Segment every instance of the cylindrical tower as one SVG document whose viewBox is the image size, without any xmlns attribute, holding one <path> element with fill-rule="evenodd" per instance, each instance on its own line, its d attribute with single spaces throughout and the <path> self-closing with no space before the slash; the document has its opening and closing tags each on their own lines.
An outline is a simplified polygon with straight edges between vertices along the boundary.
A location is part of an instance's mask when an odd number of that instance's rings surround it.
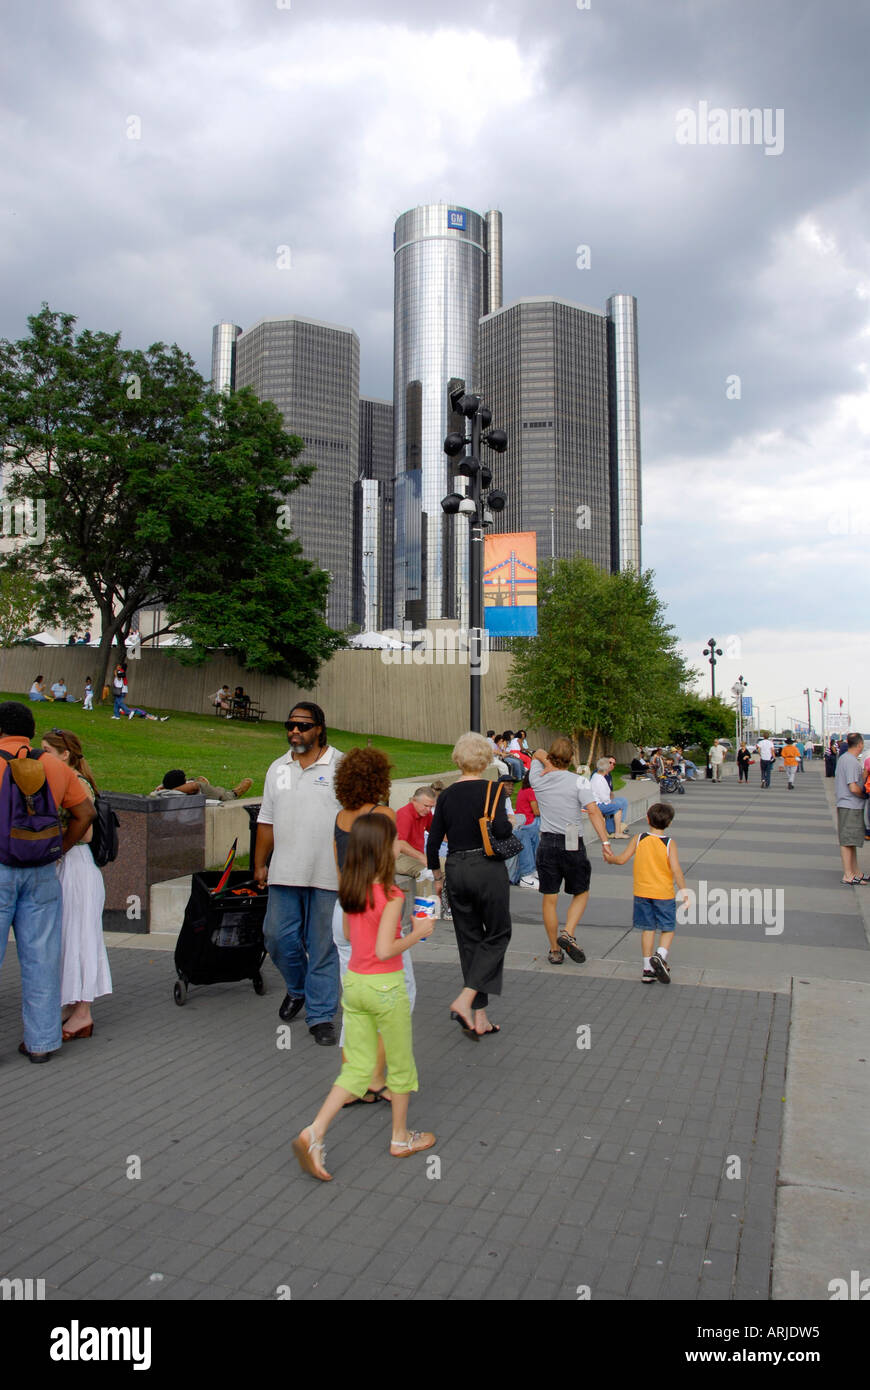
<svg viewBox="0 0 870 1390">
<path fill-rule="evenodd" d="M 236 341 L 242 333 L 242 328 L 228 321 L 224 321 L 214 326 L 212 346 L 212 389 L 218 392 L 235 390 Z"/>
<path fill-rule="evenodd" d="M 477 379 L 478 320 L 486 312 L 489 278 L 487 221 L 470 209 L 441 204 L 416 207 L 397 218 L 394 236 L 395 289 L 394 326 L 395 601 L 397 624 L 405 619 L 420 627 L 432 619 L 457 617 L 453 565 L 446 562 L 451 522 L 439 505 L 451 486 L 450 464 L 442 449 L 449 422 L 448 386 L 462 383 L 471 391 Z M 493 235 L 500 256 L 500 214 L 493 214 Z"/>
<path fill-rule="evenodd" d="M 633 295 L 616 293 L 607 300 L 609 352 L 611 442 L 611 519 L 612 541 L 611 568 L 615 571 L 630 568 L 641 571 L 641 526 L 642 522 L 640 428 L 637 335 L 637 301 Z"/>
</svg>

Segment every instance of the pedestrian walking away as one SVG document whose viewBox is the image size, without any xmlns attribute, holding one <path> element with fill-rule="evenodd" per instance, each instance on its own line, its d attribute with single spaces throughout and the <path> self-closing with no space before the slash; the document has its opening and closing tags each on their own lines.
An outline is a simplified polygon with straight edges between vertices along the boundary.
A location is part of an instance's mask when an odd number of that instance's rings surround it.
<svg viewBox="0 0 870 1390">
<path fill-rule="evenodd" d="M 56 861 L 78 843 L 95 817 L 93 805 L 72 768 L 48 754 L 32 752 L 30 745 L 36 726 L 28 707 L 12 701 L 0 703 L 0 967 L 4 959 L 10 925 L 14 930 L 21 978 L 23 1038 L 18 1051 L 34 1062 L 46 1062 L 62 1045 L 61 996 L 62 899 Z M 69 812 L 67 827 L 61 832 L 59 807 Z"/>
<path fill-rule="evenodd" d="M 489 996 L 502 993 L 504 957 L 511 935 L 508 871 L 504 860 L 486 854 L 481 827 L 489 804 L 491 835 L 501 840 L 511 837 L 512 827 L 506 812 L 502 787 L 496 787 L 493 811 L 492 784 L 483 777 L 492 760 L 492 748 L 482 735 L 470 732 L 459 737 L 451 755 L 462 776 L 438 796 L 427 842 L 427 865 L 433 873 L 436 893 L 440 893 L 446 879 L 464 986 L 450 1006 L 450 1015 L 472 1042 L 501 1030 L 488 1019 Z M 449 852 L 442 872 L 439 851 L 446 837 Z"/>
<path fill-rule="evenodd" d="M 795 788 L 795 776 L 801 761 L 800 751 L 793 739 L 789 736 L 782 748 L 781 755 L 787 776 L 787 785 L 790 790 Z"/>
<path fill-rule="evenodd" d="M 581 834 L 582 816 L 585 811 L 604 848 L 610 846 L 604 820 L 590 788 L 568 769 L 573 759 L 573 743 L 562 735 L 554 740 L 548 751 L 538 748 L 533 755 L 530 771 L 530 784 L 540 808 L 541 828 L 536 860 L 542 904 L 543 920 L 549 943 L 548 961 L 554 965 L 563 964 L 565 951 L 577 964 L 585 961 L 585 953 L 576 941 L 576 930 L 588 904 L 591 869 Z M 572 895 L 564 927 L 560 932 L 558 924 L 558 895 L 564 883 L 565 892 Z"/>
<path fill-rule="evenodd" d="M 341 754 L 328 743 L 325 715 L 319 705 L 307 701 L 295 704 L 285 725 L 289 751 L 270 765 L 266 775 L 263 800 L 258 820 L 253 877 L 260 888 L 270 886 L 264 929 L 265 946 L 284 980 L 287 992 L 278 1014 L 287 1023 L 304 1009 L 310 1034 L 319 1045 L 336 1045 L 334 1020 L 339 1004 L 339 962 L 332 934 L 332 918 L 338 887 L 333 841 L 335 817 L 340 808 L 334 792 L 334 778 Z"/>
<path fill-rule="evenodd" d="M 667 985 L 671 978 L 669 958 L 676 926 L 675 886 L 685 896 L 686 886 L 677 851 L 676 841 L 665 834 L 674 817 L 673 807 L 664 803 L 654 803 L 647 812 L 648 831 L 635 835 L 623 853 L 618 856 L 611 849 L 604 852 L 608 863 L 623 864 L 634 856 L 634 890 L 633 927 L 641 932 L 642 966 L 642 983 L 649 984 L 658 981 Z M 661 933 L 659 949 L 655 950 L 655 934 Z"/>
<path fill-rule="evenodd" d="M 776 757 L 775 747 L 770 737 L 767 736 L 759 740 L 758 749 L 760 763 L 761 787 L 770 788 L 771 782 L 771 775 Z"/>
<path fill-rule="evenodd" d="M 370 812 L 359 817 L 351 828 L 338 896 L 343 912 L 343 931 L 352 948 L 342 996 L 346 1032 L 344 1063 L 335 1082 L 314 1119 L 292 1142 L 301 1169 L 324 1182 L 333 1176 L 326 1170 L 324 1136 L 333 1120 L 352 1100 L 365 1098 L 376 1062 L 379 1034 L 383 1040 L 389 1078 L 392 1113 L 391 1157 L 407 1157 L 435 1146 L 435 1134 L 408 1130 L 407 1123 L 410 1093 L 418 1090 L 418 1077 L 413 1054 L 411 1015 L 400 956 L 434 931 L 434 919 L 416 920 L 409 936 L 401 937 L 401 891 L 393 884 L 395 824 L 386 816 Z"/>
<path fill-rule="evenodd" d="M 351 830 L 358 819 L 365 814 L 382 814 L 395 825 L 397 813 L 388 806 L 390 790 L 390 764 L 385 754 L 373 748 L 354 748 L 345 753 L 338 766 L 334 781 L 334 791 L 341 808 L 336 817 L 334 828 L 334 851 L 339 878 L 344 867 Z M 347 1104 L 370 1104 L 390 1099 L 385 1075 L 386 1061 L 383 1040 L 379 1033 L 376 1063 L 366 1092 L 362 1099 Z M 344 916 L 340 901 L 336 901 L 332 919 L 332 932 L 339 959 L 340 976 L 343 983 L 350 962 L 351 946 L 344 933 Z M 410 1008 L 412 1013 L 416 995 L 416 986 L 410 951 L 401 955 Z M 345 1043 L 344 1022 L 338 1044 L 343 1048 Z"/>
</svg>

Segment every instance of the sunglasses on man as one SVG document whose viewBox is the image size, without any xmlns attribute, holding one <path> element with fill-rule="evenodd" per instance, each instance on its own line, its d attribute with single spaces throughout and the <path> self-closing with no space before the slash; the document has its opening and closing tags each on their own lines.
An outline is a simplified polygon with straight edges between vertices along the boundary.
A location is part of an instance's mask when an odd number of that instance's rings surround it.
<svg viewBox="0 0 870 1390">
<path fill-rule="evenodd" d="M 317 726 L 313 720 L 287 720 L 284 724 L 285 729 L 289 732 L 295 730 L 302 732 L 307 732 Z"/>
</svg>

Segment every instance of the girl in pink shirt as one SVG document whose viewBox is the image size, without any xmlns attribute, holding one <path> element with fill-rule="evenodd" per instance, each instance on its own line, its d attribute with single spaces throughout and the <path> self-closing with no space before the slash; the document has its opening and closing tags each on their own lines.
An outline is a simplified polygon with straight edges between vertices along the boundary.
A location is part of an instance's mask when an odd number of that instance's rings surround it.
<svg viewBox="0 0 870 1390">
<path fill-rule="evenodd" d="M 419 1088 L 413 1054 L 410 1009 L 400 955 L 434 930 L 433 920 L 416 921 L 409 936 L 401 937 L 402 892 L 393 884 L 395 825 L 386 816 L 369 812 L 353 822 L 339 884 L 339 902 L 343 910 L 343 932 L 351 944 L 351 959 L 344 977 L 342 998 L 345 1030 L 344 1064 L 316 1118 L 293 1140 L 293 1149 L 302 1169 L 324 1182 L 332 1179 L 325 1167 L 324 1135 L 331 1122 L 347 1103 L 366 1094 L 376 1063 L 379 1033 L 385 1049 L 392 1110 L 391 1156 L 404 1157 L 433 1147 L 436 1135 L 407 1130 L 409 1094 Z"/>
</svg>

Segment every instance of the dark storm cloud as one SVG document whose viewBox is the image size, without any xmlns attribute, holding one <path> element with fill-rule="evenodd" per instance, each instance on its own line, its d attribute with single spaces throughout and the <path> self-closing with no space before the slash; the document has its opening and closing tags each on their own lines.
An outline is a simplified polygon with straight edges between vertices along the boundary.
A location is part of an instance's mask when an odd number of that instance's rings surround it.
<svg viewBox="0 0 870 1390">
<path fill-rule="evenodd" d="M 786 496 L 797 513 L 812 515 L 826 486 L 841 493 L 863 484 L 862 419 L 838 421 L 836 398 L 866 389 L 870 184 L 867 175 L 866 61 L 870 12 L 848 0 L 823 5 L 796 0 L 592 0 L 587 10 L 568 0 L 470 5 L 454 0 L 399 6 L 387 0 L 213 0 L 182 4 L 78 2 L 10 7 L 5 18 L 0 96 L 3 181 L 0 233 L 4 288 L 0 335 L 18 337 L 42 300 L 77 314 L 83 326 L 121 329 L 128 344 L 178 340 L 208 374 L 211 325 L 225 316 L 247 327 L 262 316 L 296 312 L 349 325 L 361 336 L 362 389 L 385 398 L 392 394 L 392 227 L 405 208 L 441 198 L 505 214 L 505 299 L 550 293 L 602 310 L 609 294 L 623 289 L 638 296 L 646 505 L 645 551 L 681 627 L 728 608 L 778 606 L 795 587 L 794 565 L 812 574 L 805 614 L 821 624 L 834 598 L 832 577 L 860 542 L 787 534 L 771 523 Z M 783 109 L 784 148 L 772 157 L 759 146 L 680 145 L 676 140 L 677 112 L 709 107 Z M 684 547 L 674 518 L 719 524 L 715 548 L 694 536 Z M 292 270 L 278 270 L 277 247 L 291 246 Z M 591 269 L 577 269 L 579 245 L 591 247 Z M 740 399 L 727 399 L 726 379 L 740 376 Z M 130 117 L 141 119 L 141 139 L 128 139 Z"/>
</svg>

